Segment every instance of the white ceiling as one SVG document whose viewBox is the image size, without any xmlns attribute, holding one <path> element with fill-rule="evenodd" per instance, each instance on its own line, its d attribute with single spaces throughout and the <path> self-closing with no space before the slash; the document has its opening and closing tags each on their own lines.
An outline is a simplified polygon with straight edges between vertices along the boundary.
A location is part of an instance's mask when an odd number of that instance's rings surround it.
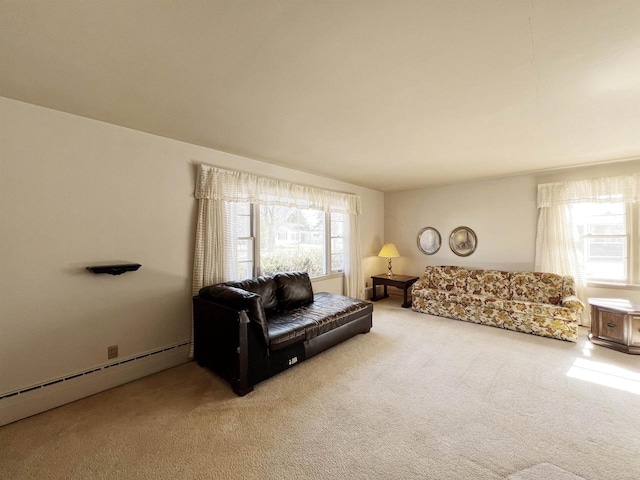
<svg viewBox="0 0 640 480">
<path fill-rule="evenodd" d="M 240 1 L 84 0 L 63 2 L 0 0 L 0 95 L 377 189 L 392 191 L 577 165 L 640 158 L 640 0 L 484 0 Z"/>
</svg>

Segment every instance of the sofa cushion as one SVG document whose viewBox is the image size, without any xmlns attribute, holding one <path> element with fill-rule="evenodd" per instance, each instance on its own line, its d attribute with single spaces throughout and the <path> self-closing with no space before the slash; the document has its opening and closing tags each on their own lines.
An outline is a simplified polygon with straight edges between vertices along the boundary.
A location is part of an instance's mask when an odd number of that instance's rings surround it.
<svg viewBox="0 0 640 480">
<path fill-rule="evenodd" d="M 372 303 L 340 295 L 321 292 L 316 294 L 313 302 L 295 309 L 285 312 L 272 312 L 268 314 L 268 331 L 272 350 L 278 350 L 299 341 L 309 340 L 361 317 L 365 313 L 372 310 Z"/>
<path fill-rule="evenodd" d="M 505 300 L 493 297 L 446 291 L 429 289 L 422 289 L 420 290 L 413 290 L 413 296 L 422 298 L 427 300 L 458 303 L 465 306 L 478 307 L 487 307 L 497 309 L 503 309 Z"/>
<path fill-rule="evenodd" d="M 277 300 L 278 310 L 283 311 L 296 308 L 310 303 L 314 301 L 313 291 L 310 279 L 307 272 L 301 271 L 299 272 L 284 272 L 275 274 L 274 279 L 277 286 L 276 294 Z"/>
<path fill-rule="evenodd" d="M 505 299 L 510 299 L 511 274 L 508 272 L 493 270 L 470 270 L 468 275 L 467 292 L 474 295 L 480 295 Z"/>
<path fill-rule="evenodd" d="M 430 284 L 431 288 L 456 292 L 466 292 L 467 276 L 468 272 L 465 268 L 454 266 L 436 266 L 431 267 Z"/>
<path fill-rule="evenodd" d="M 263 308 L 268 311 L 271 310 L 276 309 L 278 305 L 276 293 L 277 287 L 276 283 L 273 277 L 269 276 L 262 276 L 240 281 L 225 282 L 224 285 L 240 288 L 244 290 L 258 294 L 262 299 Z"/>
<path fill-rule="evenodd" d="M 511 277 L 511 299 L 516 300 L 541 303 L 556 305 L 560 305 L 563 297 L 563 277 L 559 275 L 551 273 L 533 272 L 514 272 Z"/>
<path fill-rule="evenodd" d="M 579 312 L 573 309 L 563 307 L 554 305 L 535 302 L 531 302 L 515 300 L 505 301 L 504 309 L 509 312 L 513 312 L 525 314 L 532 316 L 536 316 L 554 318 L 560 318 L 566 320 L 577 320 Z"/>
</svg>

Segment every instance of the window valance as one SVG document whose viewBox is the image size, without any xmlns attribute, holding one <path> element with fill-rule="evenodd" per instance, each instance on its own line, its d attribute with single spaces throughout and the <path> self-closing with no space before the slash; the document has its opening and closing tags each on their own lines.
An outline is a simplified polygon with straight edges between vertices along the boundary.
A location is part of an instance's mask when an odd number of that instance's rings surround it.
<svg viewBox="0 0 640 480">
<path fill-rule="evenodd" d="M 542 208 L 554 205 L 574 203 L 629 202 L 640 202 L 640 173 L 631 175 L 626 175 L 565 182 L 542 184 L 538 185 L 538 194 L 537 207 Z"/>
<path fill-rule="evenodd" d="M 280 180 L 207 165 L 199 165 L 195 195 L 197 199 L 205 199 L 220 200 L 230 202 L 247 202 L 266 205 L 276 205 L 316 209 L 324 211 L 359 215 L 361 211 L 361 202 L 359 196 L 296 184 Z"/>
</svg>

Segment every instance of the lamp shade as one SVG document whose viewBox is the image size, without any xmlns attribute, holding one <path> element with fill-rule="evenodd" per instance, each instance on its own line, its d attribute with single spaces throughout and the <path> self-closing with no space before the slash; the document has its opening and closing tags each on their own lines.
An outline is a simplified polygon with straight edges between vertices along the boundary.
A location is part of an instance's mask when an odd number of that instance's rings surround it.
<svg viewBox="0 0 640 480">
<path fill-rule="evenodd" d="M 390 258 L 395 258 L 400 257 L 400 255 L 396 247 L 393 243 L 385 243 L 382 248 L 379 254 L 378 255 L 379 257 Z"/>
</svg>

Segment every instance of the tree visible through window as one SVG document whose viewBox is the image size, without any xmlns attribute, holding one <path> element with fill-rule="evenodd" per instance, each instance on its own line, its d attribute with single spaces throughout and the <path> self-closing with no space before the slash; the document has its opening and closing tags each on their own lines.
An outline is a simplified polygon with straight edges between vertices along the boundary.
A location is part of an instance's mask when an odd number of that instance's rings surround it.
<svg viewBox="0 0 640 480">
<path fill-rule="evenodd" d="M 322 211 L 279 206 L 261 206 L 259 208 L 259 239 L 260 273 L 267 275 L 281 271 L 304 270 L 308 272 L 310 276 L 319 276 L 325 273 L 325 215 Z"/>
<path fill-rule="evenodd" d="M 347 215 L 335 213 L 329 214 L 319 210 L 269 205 L 253 205 L 246 203 L 238 205 L 235 215 L 238 233 L 238 262 L 237 279 L 248 278 L 256 274 L 267 275 L 282 271 L 305 270 L 312 277 L 343 271 L 345 259 L 345 238 Z"/>
</svg>

